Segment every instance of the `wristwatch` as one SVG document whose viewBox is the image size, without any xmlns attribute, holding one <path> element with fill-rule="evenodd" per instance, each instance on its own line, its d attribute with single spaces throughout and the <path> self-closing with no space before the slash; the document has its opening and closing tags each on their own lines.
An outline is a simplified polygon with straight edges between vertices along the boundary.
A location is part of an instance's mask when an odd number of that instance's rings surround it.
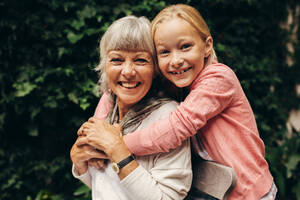
<svg viewBox="0 0 300 200">
<path fill-rule="evenodd" d="M 124 167 L 132 161 L 134 160 L 134 158 L 132 154 L 130 155 L 121 161 L 117 163 L 113 162 L 112 165 L 112 169 L 118 174 L 123 167 Z"/>
</svg>

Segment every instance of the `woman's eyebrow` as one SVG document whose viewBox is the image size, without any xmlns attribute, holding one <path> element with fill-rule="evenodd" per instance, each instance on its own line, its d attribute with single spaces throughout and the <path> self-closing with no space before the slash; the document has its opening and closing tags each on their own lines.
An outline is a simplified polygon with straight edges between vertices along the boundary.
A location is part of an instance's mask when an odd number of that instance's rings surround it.
<svg viewBox="0 0 300 200">
<path fill-rule="evenodd" d="M 121 54 L 116 52 L 111 52 L 107 54 L 108 57 L 115 56 L 121 56 Z"/>
<path fill-rule="evenodd" d="M 148 54 L 150 53 L 144 52 L 138 52 L 135 57 L 140 56 L 146 57 L 148 58 L 152 57 Z"/>
</svg>

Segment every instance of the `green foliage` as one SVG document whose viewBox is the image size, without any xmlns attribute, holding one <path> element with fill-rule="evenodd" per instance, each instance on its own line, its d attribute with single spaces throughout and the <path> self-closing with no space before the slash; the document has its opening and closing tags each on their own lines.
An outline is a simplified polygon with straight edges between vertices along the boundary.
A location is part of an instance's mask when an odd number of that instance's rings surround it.
<svg viewBox="0 0 300 200">
<path fill-rule="evenodd" d="M 98 43 L 101 36 L 113 21 L 126 15 L 147 16 L 150 20 L 166 5 L 181 2 L 190 4 L 199 10 L 208 23 L 214 39 L 215 48 L 220 61 L 231 67 L 237 74 L 254 111 L 260 133 L 266 145 L 266 155 L 279 190 L 280 199 L 300 199 L 299 166 L 300 159 L 298 151 L 300 147 L 299 134 L 294 130 L 291 137 L 287 137 L 286 120 L 291 109 L 299 109 L 299 97 L 295 92 L 295 85 L 299 84 L 300 72 L 299 74 L 300 45 L 295 41 L 294 65 L 290 67 L 285 63 L 287 54 L 285 43 L 290 40 L 290 33 L 280 28 L 280 23 L 287 19 L 287 6 L 292 8 L 300 4 L 295 1 L 217 0 L 190 0 L 186 1 L 154 0 L 110 1 L 106 0 L 96 1 L 91 0 L 75 1 L 67 0 L 63 1 L 55 0 L 44 1 L 40 0 L 11 1 L 5 0 L 0 3 L 0 32 L 1 36 L 0 59 L 1 70 L 0 75 L 0 186 L 1 190 L 0 199 L 22 199 L 33 200 L 90 199 L 90 193 L 88 188 L 72 177 L 69 151 L 75 140 L 78 127 L 93 114 L 99 97 L 96 85 L 98 77 L 93 70 L 99 60 Z M 300 35 L 298 30 L 298 41 Z"/>
</svg>

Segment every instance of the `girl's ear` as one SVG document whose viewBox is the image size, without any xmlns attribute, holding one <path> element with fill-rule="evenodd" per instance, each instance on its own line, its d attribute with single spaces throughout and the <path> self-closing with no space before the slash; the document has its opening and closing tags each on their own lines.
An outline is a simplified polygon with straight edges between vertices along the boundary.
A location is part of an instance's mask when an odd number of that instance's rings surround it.
<svg viewBox="0 0 300 200">
<path fill-rule="evenodd" d="M 205 45 L 205 55 L 206 59 L 212 52 L 213 46 L 213 40 L 211 36 L 209 36 L 206 38 Z"/>
</svg>

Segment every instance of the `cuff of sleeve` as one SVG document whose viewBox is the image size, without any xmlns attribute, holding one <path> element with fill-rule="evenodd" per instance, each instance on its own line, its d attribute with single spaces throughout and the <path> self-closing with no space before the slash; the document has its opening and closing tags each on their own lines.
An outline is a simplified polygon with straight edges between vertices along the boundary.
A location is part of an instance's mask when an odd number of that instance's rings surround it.
<svg viewBox="0 0 300 200">
<path fill-rule="evenodd" d="M 79 179 L 87 175 L 88 174 L 88 170 L 84 173 L 80 175 L 78 173 L 75 168 L 74 163 L 72 166 L 72 173 L 74 177 Z"/>
<path fill-rule="evenodd" d="M 139 155 L 140 151 L 141 150 L 137 147 L 140 145 L 136 145 L 137 141 L 138 140 L 139 140 L 138 134 L 134 133 L 130 133 L 132 134 L 128 134 L 123 137 L 123 139 L 130 152 L 136 155 Z"/>
<path fill-rule="evenodd" d="M 137 168 L 128 175 L 122 180 L 121 179 L 121 184 L 125 187 L 127 188 L 131 186 L 135 183 L 137 179 L 139 179 L 144 175 L 145 171 L 145 170 L 140 164 Z"/>
<path fill-rule="evenodd" d="M 80 180 L 84 183 L 91 188 L 91 178 L 89 173 L 88 170 L 84 173 L 80 175 L 79 175 L 75 169 L 74 163 L 72 166 L 72 175 L 76 178 Z"/>
</svg>

